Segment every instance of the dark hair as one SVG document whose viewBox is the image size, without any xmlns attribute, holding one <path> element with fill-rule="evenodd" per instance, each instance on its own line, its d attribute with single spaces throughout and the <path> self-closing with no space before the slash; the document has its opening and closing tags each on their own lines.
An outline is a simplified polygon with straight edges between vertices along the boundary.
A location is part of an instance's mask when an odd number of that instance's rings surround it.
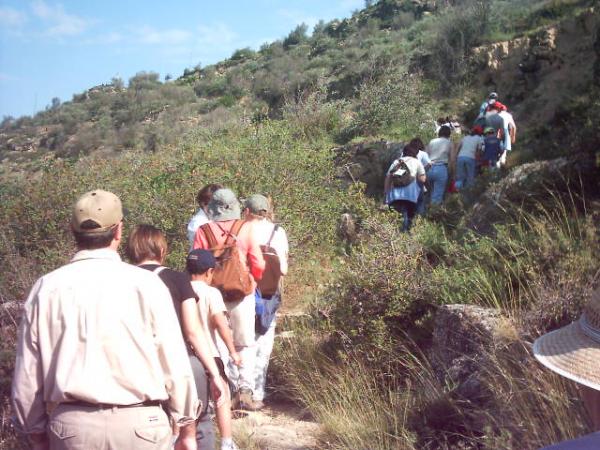
<svg viewBox="0 0 600 450">
<path fill-rule="evenodd" d="M 420 150 L 424 150 L 425 148 L 425 146 L 422 140 L 418 137 L 416 137 L 411 140 L 408 145 L 413 146 L 419 151 Z"/>
<path fill-rule="evenodd" d="M 438 137 L 442 137 L 449 138 L 451 135 L 451 131 L 450 127 L 446 126 L 441 126 L 438 132 Z"/>
<path fill-rule="evenodd" d="M 128 257 L 133 264 L 138 264 L 146 260 L 160 260 L 166 254 L 168 249 L 166 239 L 162 231 L 152 225 L 146 224 L 141 224 L 134 227 L 128 238 L 126 252 Z"/>
<path fill-rule="evenodd" d="M 92 250 L 109 247 L 116 234 L 118 224 L 108 230 L 98 233 L 89 233 L 77 231 L 73 231 L 74 239 L 79 250 Z M 92 230 L 99 227 L 97 223 L 91 220 L 86 220 L 81 224 L 81 228 Z"/>
<path fill-rule="evenodd" d="M 196 199 L 197 204 L 201 207 L 208 205 L 215 191 L 223 188 L 223 185 L 219 184 L 216 184 L 208 184 L 201 188 L 197 194 Z"/>
<path fill-rule="evenodd" d="M 415 157 L 416 159 L 419 150 L 418 149 L 417 147 L 410 144 L 409 144 L 405 146 L 403 150 L 403 156 Z"/>
</svg>

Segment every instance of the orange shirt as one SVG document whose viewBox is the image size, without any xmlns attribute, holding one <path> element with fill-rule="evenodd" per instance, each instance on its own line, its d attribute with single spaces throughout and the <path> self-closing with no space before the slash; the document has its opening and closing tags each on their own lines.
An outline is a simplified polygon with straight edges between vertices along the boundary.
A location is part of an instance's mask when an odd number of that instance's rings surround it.
<svg viewBox="0 0 600 450">
<path fill-rule="evenodd" d="M 236 241 L 240 251 L 240 255 L 244 260 L 241 262 L 245 263 L 253 277 L 253 288 L 256 288 L 256 281 L 261 279 L 265 268 L 265 264 L 260 247 L 251 223 L 246 222 L 241 228 Z M 219 245 L 223 245 L 228 236 L 228 232 L 232 227 L 235 221 L 229 219 L 228 221 L 212 222 L 208 224 L 213 232 Z M 210 249 L 208 242 L 202 228 L 198 228 L 194 239 L 193 248 Z"/>
</svg>

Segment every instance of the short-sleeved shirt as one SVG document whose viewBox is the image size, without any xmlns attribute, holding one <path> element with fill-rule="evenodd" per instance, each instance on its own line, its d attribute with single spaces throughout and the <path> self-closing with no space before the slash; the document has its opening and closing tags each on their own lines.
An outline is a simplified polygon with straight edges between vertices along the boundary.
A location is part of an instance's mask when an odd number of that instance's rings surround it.
<svg viewBox="0 0 600 450">
<path fill-rule="evenodd" d="M 482 136 L 474 135 L 470 135 L 464 137 L 461 142 L 461 148 L 458 157 L 466 157 L 475 159 L 476 157 L 477 150 L 482 148 L 484 140 Z"/>
<path fill-rule="evenodd" d="M 416 204 L 421 191 L 421 189 L 416 179 L 419 175 L 425 175 L 425 170 L 422 163 L 417 158 L 411 157 L 402 157 L 401 159 L 405 162 L 411 174 L 415 179 L 413 182 L 406 186 L 396 187 L 392 187 L 386 196 L 386 203 L 389 204 L 398 200 L 408 200 Z M 392 173 L 399 160 L 395 160 L 387 171 L 388 175 Z"/>
<path fill-rule="evenodd" d="M 275 250 L 280 261 L 280 267 L 282 274 L 286 274 L 288 269 L 288 261 L 289 245 L 286 232 L 280 225 L 275 232 L 271 241 L 271 246 Z M 266 219 L 262 219 L 258 220 L 252 220 L 253 234 L 255 235 L 259 245 L 266 245 L 271 237 L 275 226 L 276 225 Z"/>
<path fill-rule="evenodd" d="M 204 281 L 192 281 L 191 284 L 197 296 L 198 300 L 197 304 L 201 323 L 205 332 L 211 336 L 210 343 L 210 349 L 214 357 L 220 356 L 217 346 L 216 335 L 216 329 L 211 319 L 214 315 L 227 312 L 227 309 L 224 303 L 223 298 L 219 290 L 206 284 Z"/>
<path fill-rule="evenodd" d="M 452 142 L 447 138 L 443 137 L 439 137 L 430 141 L 430 142 L 427 146 L 426 150 L 431 160 L 432 164 L 441 163 L 447 164 L 449 159 L 450 154 L 452 147 Z"/>
<path fill-rule="evenodd" d="M 486 121 L 485 127 L 489 127 L 494 128 L 494 130 L 498 131 L 499 130 L 504 130 L 505 126 L 504 119 L 499 113 L 490 113 L 488 112 L 485 117 Z"/>
<path fill-rule="evenodd" d="M 158 274 L 159 277 L 167 287 L 170 293 L 181 326 L 182 326 L 181 309 L 181 303 L 186 300 L 192 298 L 197 301 L 198 298 L 192 287 L 190 278 L 187 273 L 180 272 L 164 267 Z M 138 266 L 142 268 L 153 272 L 161 266 L 154 264 L 145 264 Z"/>
</svg>

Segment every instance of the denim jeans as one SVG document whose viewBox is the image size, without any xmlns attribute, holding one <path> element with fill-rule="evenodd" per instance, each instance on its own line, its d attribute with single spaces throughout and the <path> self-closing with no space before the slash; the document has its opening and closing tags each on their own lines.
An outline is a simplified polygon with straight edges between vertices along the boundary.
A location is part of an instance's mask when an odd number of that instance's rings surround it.
<svg viewBox="0 0 600 450">
<path fill-rule="evenodd" d="M 431 198 L 431 204 L 438 204 L 442 203 L 448 180 L 448 166 L 445 164 L 433 164 L 428 173 L 428 180 L 432 189 Z"/>
<path fill-rule="evenodd" d="M 473 158 L 460 156 L 457 158 L 456 175 L 456 186 L 459 190 L 464 187 L 468 187 L 472 185 L 475 177 L 476 164 L 476 160 Z"/>
</svg>

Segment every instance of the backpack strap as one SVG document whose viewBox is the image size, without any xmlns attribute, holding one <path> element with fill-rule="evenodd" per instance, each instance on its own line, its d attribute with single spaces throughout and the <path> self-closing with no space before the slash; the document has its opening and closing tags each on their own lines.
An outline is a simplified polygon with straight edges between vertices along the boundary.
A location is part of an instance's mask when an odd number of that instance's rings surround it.
<svg viewBox="0 0 600 450">
<path fill-rule="evenodd" d="M 214 234 L 208 222 L 207 224 L 205 224 L 200 227 L 204 233 L 207 240 L 207 241 L 209 248 L 213 249 L 218 247 L 218 243 Z"/>
<path fill-rule="evenodd" d="M 218 222 L 215 223 L 223 233 L 223 235 L 227 235 L 227 239 L 225 240 L 224 245 L 230 245 L 230 239 L 237 242 L 237 237 L 242 227 L 246 222 L 244 220 L 238 219 L 232 225 L 229 231 L 224 230 Z"/>
<path fill-rule="evenodd" d="M 152 271 L 152 272 L 158 275 L 161 272 L 166 268 L 163 266 L 159 266 Z"/>
<path fill-rule="evenodd" d="M 275 224 L 275 225 L 267 243 L 267 246 L 271 246 L 272 239 L 273 239 L 276 232 L 279 228 L 280 227 L 279 224 Z"/>
</svg>

